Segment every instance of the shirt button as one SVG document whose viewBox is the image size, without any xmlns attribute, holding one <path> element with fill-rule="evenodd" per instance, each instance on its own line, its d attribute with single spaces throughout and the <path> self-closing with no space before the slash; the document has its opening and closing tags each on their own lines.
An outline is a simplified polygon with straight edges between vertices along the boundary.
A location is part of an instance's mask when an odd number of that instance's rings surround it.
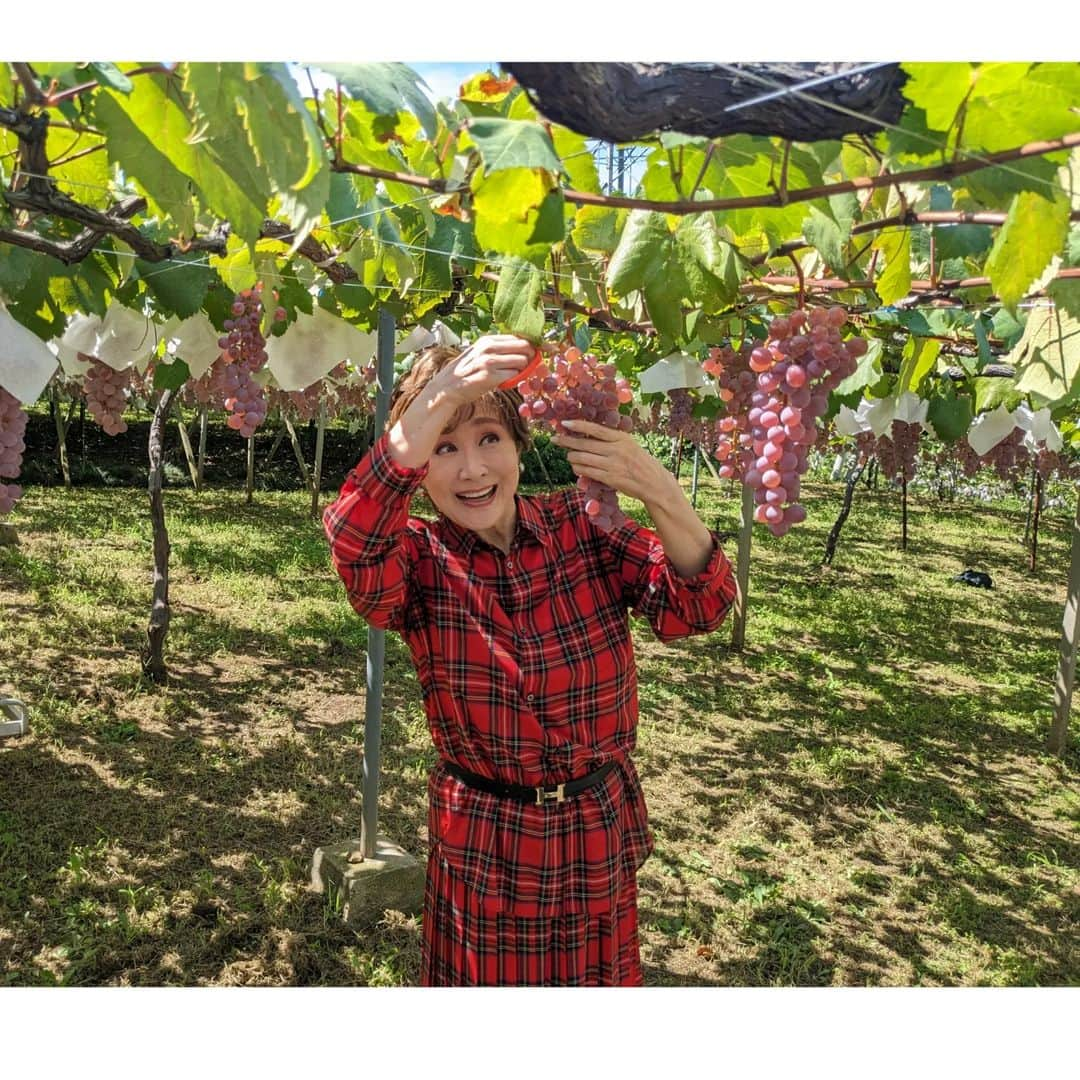
<svg viewBox="0 0 1080 1080">
<path fill-rule="evenodd" d="M 535 695 L 531 693 L 529 693 L 526 698 L 527 701 L 531 702 L 535 699 Z"/>
<path fill-rule="evenodd" d="M 513 570 L 514 564 L 512 560 L 507 560 L 506 564 L 507 570 Z"/>
</svg>

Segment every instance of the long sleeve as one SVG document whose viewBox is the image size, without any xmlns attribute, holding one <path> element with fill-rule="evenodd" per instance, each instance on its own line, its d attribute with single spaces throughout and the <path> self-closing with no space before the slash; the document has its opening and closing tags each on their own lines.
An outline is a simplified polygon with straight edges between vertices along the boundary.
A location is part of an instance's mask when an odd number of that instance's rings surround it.
<svg viewBox="0 0 1080 1080">
<path fill-rule="evenodd" d="M 400 630 L 405 626 L 408 612 L 419 607 L 412 603 L 414 548 L 409 529 L 408 504 L 428 470 L 407 468 L 394 461 L 388 449 L 388 437 L 385 433 L 348 475 L 337 499 L 323 512 L 323 524 L 329 542 L 332 562 L 344 583 L 351 606 L 372 625 L 378 628 Z"/>
<path fill-rule="evenodd" d="M 654 532 L 629 521 L 605 538 L 608 545 L 607 557 L 621 578 L 623 600 L 635 616 L 646 618 L 659 640 L 666 641 L 714 630 L 720 625 L 734 601 L 737 589 L 732 567 L 714 533 L 712 555 L 703 571 L 691 578 L 681 578 L 665 554 L 659 536 Z"/>
</svg>

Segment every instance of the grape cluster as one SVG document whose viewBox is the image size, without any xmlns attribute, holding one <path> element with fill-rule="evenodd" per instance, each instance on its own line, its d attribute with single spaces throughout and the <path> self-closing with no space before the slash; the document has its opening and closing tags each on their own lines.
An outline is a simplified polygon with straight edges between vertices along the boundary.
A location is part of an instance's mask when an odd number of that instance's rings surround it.
<svg viewBox="0 0 1080 1080">
<path fill-rule="evenodd" d="M 23 492 L 19 485 L 2 483 L 2 478 L 13 479 L 19 475 L 25 445 L 24 438 L 27 422 L 27 415 L 19 401 L 4 388 L 0 386 L 0 516 L 8 515 Z"/>
<path fill-rule="evenodd" d="M 266 364 L 267 356 L 261 325 L 263 311 L 262 284 L 258 283 L 251 289 L 242 290 L 235 298 L 231 308 L 232 317 L 223 323 L 226 332 L 217 342 L 223 353 L 195 385 L 196 399 L 201 403 L 219 402 L 229 414 L 226 424 L 245 437 L 251 437 L 267 415 L 267 404 L 263 388 L 251 377 Z M 286 316 L 285 309 L 278 307 L 275 312 L 275 321 L 282 321 Z"/>
<path fill-rule="evenodd" d="M 107 434 L 113 436 L 127 432 L 127 426 L 122 416 L 127 403 L 127 392 L 133 368 L 118 371 L 94 357 L 80 354 L 80 358 L 91 363 L 84 379 L 83 389 L 89 410 L 95 420 Z"/>
<path fill-rule="evenodd" d="M 705 368 L 719 378 L 721 399 L 726 402 L 728 413 L 717 422 L 718 444 L 714 455 L 722 462 L 721 475 L 737 478 L 754 490 L 754 520 L 767 525 L 774 536 L 783 536 L 791 526 L 805 520 L 806 510 L 798 501 L 801 477 L 808 468 L 808 452 L 817 440 L 816 422 L 827 410 L 828 394 L 856 369 L 858 357 L 867 351 L 867 341 L 856 336 L 843 341 L 839 332 L 847 317 L 843 307 L 797 309 L 789 317 L 773 319 L 766 341 L 754 341 L 737 354 L 730 348 L 713 350 Z"/>
<path fill-rule="evenodd" d="M 894 420 L 891 426 L 889 435 L 883 435 L 877 439 L 875 450 L 882 474 L 889 480 L 902 476 L 905 483 L 910 483 L 915 475 L 919 441 L 923 430 L 921 424 Z"/>
<path fill-rule="evenodd" d="M 546 430 L 569 433 L 562 425 L 563 420 L 583 419 L 628 432 L 634 428 L 630 417 L 619 413 L 619 405 L 632 401 L 632 392 L 628 382 L 618 375 L 614 365 L 601 363 L 596 357 L 571 346 L 548 363 L 542 363 L 530 377 L 518 385 L 524 399 L 518 410 L 522 418 Z M 603 531 L 610 531 L 626 520 L 619 507 L 616 491 L 610 486 L 579 476 L 578 487 L 584 492 L 586 513 L 594 524 Z"/>
</svg>

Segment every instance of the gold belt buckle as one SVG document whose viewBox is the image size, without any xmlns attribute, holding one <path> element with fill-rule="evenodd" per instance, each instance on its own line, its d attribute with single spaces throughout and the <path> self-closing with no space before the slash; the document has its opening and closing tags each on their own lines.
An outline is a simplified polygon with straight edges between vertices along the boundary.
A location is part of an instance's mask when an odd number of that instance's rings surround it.
<svg viewBox="0 0 1080 1080">
<path fill-rule="evenodd" d="M 555 791 L 550 792 L 545 790 L 543 786 L 536 787 L 537 797 L 536 805 L 542 805 L 547 801 L 553 801 L 560 803 L 565 802 L 565 784 L 561 783 L 556 786 Z"/>
</svg>

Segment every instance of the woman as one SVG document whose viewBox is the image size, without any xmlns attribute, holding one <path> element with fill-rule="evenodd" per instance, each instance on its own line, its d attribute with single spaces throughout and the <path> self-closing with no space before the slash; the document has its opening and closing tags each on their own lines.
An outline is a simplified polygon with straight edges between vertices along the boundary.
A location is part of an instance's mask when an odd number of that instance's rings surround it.
<svg viewBox="0 0 1080 1080">
<path fill-rule="evenodd" d="M 626 610 L 646 618 L 662 641 L 716 629 L 735 597 L 732 567 L 671 474 L 629 435 L 580 420 L 573 436 L 556 436 L 578 476 L 601 480 L 646 504 L 657 533 L 628 522 L 605 534 L 590 524 L 577 488 L 531 498 L 517 494 L 521 454 L 531 443 L 518 411 L 520 393 L 498 387 L 526 367 L 534 346 L 511 335 L 491 335 L 463 352 L 439 347 L 422 352 L 396 391 L 388 430 L 352 472 L 323 518 L 333 559 L 354 608 L 373 625 L 402 633 L 416 666 L 432 737 L 440 758 L 429 779 L 429 856 L 423 909 L 422 985 L 642 985 L 636 906 L 636 871 L 653 848 L 642 791 L 632 762 L 637 716 L 636 676 Z M 434 523 L 408 516 L 411 497 L 422 485 L 440 515 Z"/>
</svg>

